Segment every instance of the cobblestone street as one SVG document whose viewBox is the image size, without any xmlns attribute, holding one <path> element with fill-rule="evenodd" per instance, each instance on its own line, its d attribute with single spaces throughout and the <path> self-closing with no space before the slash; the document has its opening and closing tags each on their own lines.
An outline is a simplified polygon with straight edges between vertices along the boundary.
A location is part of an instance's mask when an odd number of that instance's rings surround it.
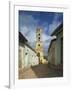
<svg viewBox="0 0 72 90">
<path fill-rule="evenodd" d="M 53 69 L 49 67 L 48 68 L 48 64 L 39 64 L 39 65 L 27 68 L 22 69 L 24 70 L 19 70 L 19 79 L 24 79 L 37 78 L 42 78 L 55 77 L 62 77 L 62 71 L 56 70 L 58 69 Z"/>
</svg>

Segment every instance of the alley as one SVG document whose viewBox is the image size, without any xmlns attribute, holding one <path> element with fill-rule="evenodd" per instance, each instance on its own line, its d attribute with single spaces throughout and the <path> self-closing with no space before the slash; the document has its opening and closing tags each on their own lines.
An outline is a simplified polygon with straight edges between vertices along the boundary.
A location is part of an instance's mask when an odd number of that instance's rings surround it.
<svg viewBox="0 0 72 90">
<path fill-rule="evenodd" d="M 37 78 L 43 78 L 56 77 L 61 77 L 62 75 L 62 71 L 59 71 L 59 70 L 48 67 L 48 64 L 40 64 L 32 67 L 24 68 L 23 70 L 19 70 L 19 79 L 24 79 Z"/>
</svg>

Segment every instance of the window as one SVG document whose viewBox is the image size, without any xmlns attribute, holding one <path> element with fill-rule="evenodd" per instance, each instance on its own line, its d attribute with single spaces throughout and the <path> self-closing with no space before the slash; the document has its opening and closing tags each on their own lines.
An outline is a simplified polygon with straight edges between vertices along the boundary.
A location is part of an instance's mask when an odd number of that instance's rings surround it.
<svg viewBox="0 0 72 90">
<path fill-rule="evenodd" d="M 40 44 L 37 45 L 40 46 Z"/>
<path fill-rule="evenodd" d="M 37 38 L 40 40 L 40 37 Z"/>
<path fill-rule="evenodd" d="M 28 53 L 25 53 L 26 56 Z"/>
<path fill-rule="evenodd" d="M 40 32 L 38 35 L 40 36 Z"/>
<path fill-rule="evenodd" d="M 37 56 L 40 57 L 40 53 L 38 52 Z"/>
</svg>

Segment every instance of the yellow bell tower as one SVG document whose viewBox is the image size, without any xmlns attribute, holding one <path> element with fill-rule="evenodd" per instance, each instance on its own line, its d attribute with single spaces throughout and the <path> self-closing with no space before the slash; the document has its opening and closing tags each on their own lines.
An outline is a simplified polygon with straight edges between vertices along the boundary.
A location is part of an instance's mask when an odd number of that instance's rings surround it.
<svg viewBox="0 0 72 90">
<path fill-rule="evenodd" d="M 36 31 L 36 52 L 39 58 L 39 63 L 44 63 L 45 61 L 43 52 L 43 48 L 42 35 L 42 30 L 39 26 Z"/>
</svg>

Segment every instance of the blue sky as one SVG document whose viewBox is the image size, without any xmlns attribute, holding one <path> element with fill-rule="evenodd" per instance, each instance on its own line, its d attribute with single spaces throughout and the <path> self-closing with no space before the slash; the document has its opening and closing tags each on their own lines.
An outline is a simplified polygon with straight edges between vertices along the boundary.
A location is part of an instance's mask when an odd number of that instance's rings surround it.
<svg viewBox="0 0 72 90">
<path fill-rule="evenodd" d="M 44 51 L 45 55 L 46 54 L 48 50 L 48 48 L 50 44 L 50 41 L 55 37 L 52 37 L 50 36 L 53 31 L 63 22 L 63 13 L 59 12 L 46 12 L 32 11 L 22 11 L 24 10 L 21 11 L 20 9 L 19 14 L 19 31 L 26 37 L 29 42 L 30 46 L 31 45 L 34 49 L 35 47 L 36 42 L 35 44 L 36 40 L 36 28 L 40 26 L 43 30 L 42 39 L 44 46 L 43 45 Z"/>
</svg>

